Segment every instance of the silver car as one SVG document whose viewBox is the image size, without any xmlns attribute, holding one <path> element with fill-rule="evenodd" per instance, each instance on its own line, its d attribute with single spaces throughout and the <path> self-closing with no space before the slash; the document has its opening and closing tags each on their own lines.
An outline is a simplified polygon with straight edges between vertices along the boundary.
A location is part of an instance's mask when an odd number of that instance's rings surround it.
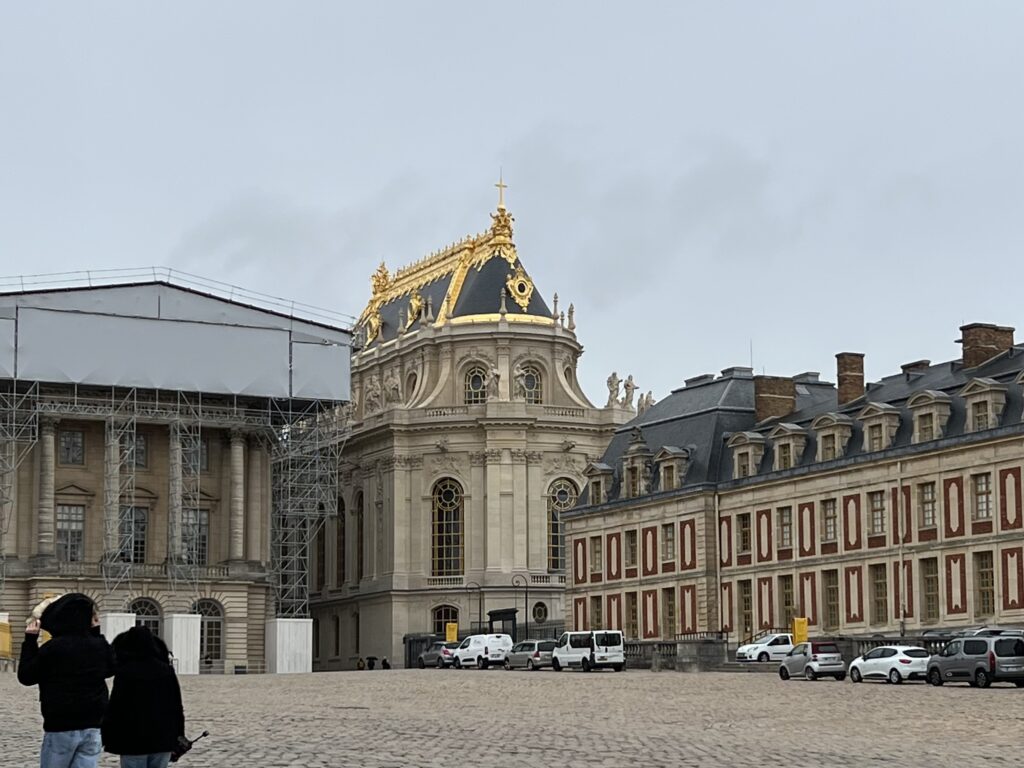
<svg viewBox="0 0 1024 768">
<path fill-rule="evenodd" d="M 798 644 L 782 659 L 779 669 L 779 675 L 782 680 L 787 680 L 793 677 L 801 676 L 812 681 L 822 676 L 833 677 L 837 680 L 845 680 L 846 668 L 840 651 L 835 643 L 823 641 L 812 641 Z"/>
<path fill-rule="evenodd" d="M 454 658 L 450 650 L 458 647 L 459 642 L 450 642 L 436 641 L 418 657 L 417 666 L 421 669 L 430 666 L 435 666 L 440 669 L 446 668 L 452 665 Z"/>
<path fill-rule="evenodd" d="M 528 640 L 515 645 L 506 657 L 504 664 L 505 669 L 525 668 L 531 671 L 552 666 L 552 652 L 556 645 L 556 640 Z"/>
</svg>

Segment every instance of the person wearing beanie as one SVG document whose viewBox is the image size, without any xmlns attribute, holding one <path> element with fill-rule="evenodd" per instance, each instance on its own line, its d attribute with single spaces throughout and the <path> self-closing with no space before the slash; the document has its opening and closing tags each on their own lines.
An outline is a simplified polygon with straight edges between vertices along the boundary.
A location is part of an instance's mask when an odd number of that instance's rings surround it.
<svg viewBox="0 0 1024 768">
<path fill-rule="evenodd" d="M 100 633 L 95 604 L 87 595 L 72 592 L 55 600 L 42 611 L 39 620 L 33 618 L 27 625 L 18 668 L 18 681 L 25 686 L 38 685 L 44 733 L 40 756 L 40 768 L 96 768 L 101 752 L 100 728 L 109 699 L 105 679 L 114 674 L 114 659 L 112 649 Z M 40 628 L 51 634 L 52 639 L 40 647 L 38 641 Z"/>
<path fill-rule="evenodd" d="M 109 705 L 102 726 L 103 745 L 107 752 L 119 755 L 121 768 L 165 768 L 185 731 L 185 722 L 180 688 L 174 671 L 169 662 L 167 647 L 145 627 L 137 626 L 118 635 L 112 643 L 116 661 L 116 669 Z"/>
</svg>

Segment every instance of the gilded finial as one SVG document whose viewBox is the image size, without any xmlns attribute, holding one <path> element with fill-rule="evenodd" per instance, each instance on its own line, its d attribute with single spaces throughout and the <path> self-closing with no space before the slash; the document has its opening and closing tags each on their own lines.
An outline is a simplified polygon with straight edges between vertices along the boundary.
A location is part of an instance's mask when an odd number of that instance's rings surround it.
<svg viewBox="0 0 1024 768">
<path fill-rule="evenodd" d="M 499 191 L 499 195 L 498 210 L 505 210 L 504 195 L 504 190 L 508 187 L 503 182 L 503 178 L 501 169 L 499 169 L 499 182 L 494 185 Z"/>
</svg>

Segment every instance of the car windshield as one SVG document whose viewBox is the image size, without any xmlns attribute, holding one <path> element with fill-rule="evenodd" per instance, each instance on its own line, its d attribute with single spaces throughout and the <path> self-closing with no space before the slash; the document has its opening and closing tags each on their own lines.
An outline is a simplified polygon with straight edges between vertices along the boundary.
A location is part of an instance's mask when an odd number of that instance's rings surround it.
<svg viewBox="0 0 1024 768">
<path fill-rule="evenodd" d="M 1006 637 L 1000 639 L 995 642 L 994 649 L 997 656 L 1002 657 L 1017 657 L 1024 656 L 1024 640 L 1017 637 Z"/>
<path fill-rule="evenodd" d="M 443 647 L 450 649 L 454 649 L 459 647 L 460 644 L 457 642 L 447 642 L 449 643 L 445 643 Z"/>
<path fill-rule="evenodd" d="M 813 645 L 814 653 L 827 654 L 836 654 L 840 653 L 838 647 L 832 643 L 817 643 Z"/>
<path fill-rule="evenodd" d="M 928 658 L 930 655 L 927 650 L 920 648 L 909 648 L 903 650 L 903 655 L 914 658 Z"/>
<path fill-rule="evenodd" d="M 594 635 L 595 640 L 595 644 L 602 647 L 607 646 L 613 646 L 621 644 L 621 636 L 617 633 L 598 633 Z"/>
</svg>

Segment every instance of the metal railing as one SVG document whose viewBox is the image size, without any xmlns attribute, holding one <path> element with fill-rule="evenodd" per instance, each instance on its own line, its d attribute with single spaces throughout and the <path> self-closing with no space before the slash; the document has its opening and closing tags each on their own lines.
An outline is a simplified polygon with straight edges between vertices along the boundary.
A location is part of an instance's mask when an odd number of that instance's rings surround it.
<svg viewBox="0 0 1024 768">
<path fill-rule="evenodd" d="M 105 563 L 75 561 L 71 562 L 59 561 L 56 566 L 59 575 L 69 577 L 102 577 L 104 572 Z M 167 563 L 159 564 L 131 564 L 132 577 L 161 579 L 170 577 Z M 209 565 L 205 566 L 196 566 L 199 578 L 207 580 L 224 579 L 229 577 L 229 567 L 221 565 Z"/>
</svg>

